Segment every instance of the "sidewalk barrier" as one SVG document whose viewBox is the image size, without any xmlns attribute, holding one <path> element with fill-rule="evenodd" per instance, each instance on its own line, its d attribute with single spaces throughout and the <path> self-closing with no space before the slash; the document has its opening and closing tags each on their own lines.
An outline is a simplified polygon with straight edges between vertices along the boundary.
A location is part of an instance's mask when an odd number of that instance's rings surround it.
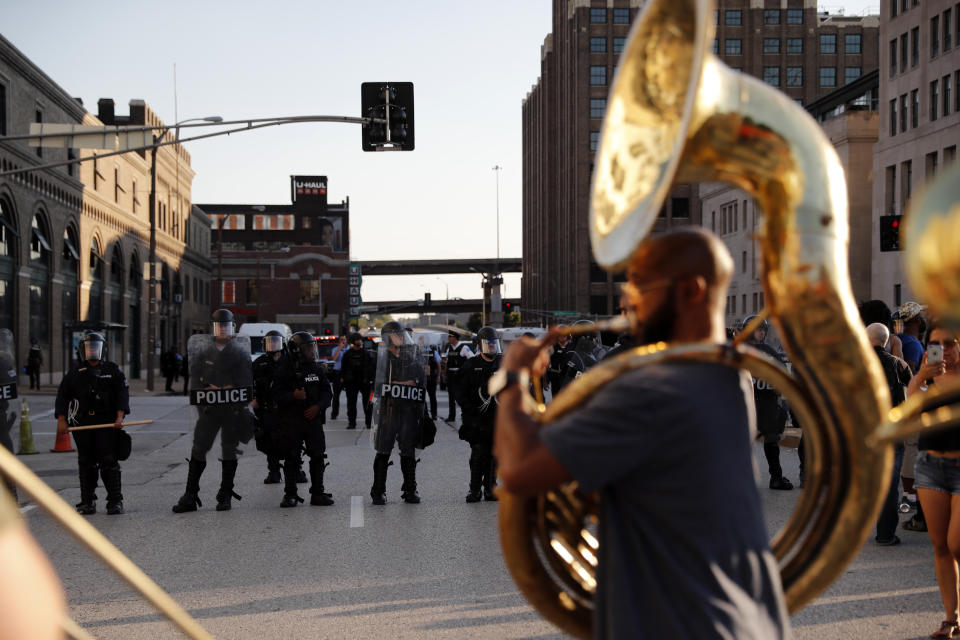
<svg viewBox="0 0 960 640">
<path fill-rule="evenodd" d="M 29 407 L 26 398 L 22 396 L 21 401 L 20 440 L 20 448 L 18 455 L 38 454 L 38 452 L 35 448 L 33 441 L 31 420 Z"/>
<path fill-rule="evenodd" d="M 64 452 L 73 452 L 74 450 L 72 446 L 69 432 L 65 432 L 65 433 L 57 435 L 54 448 L 49 451 L 57 453 Z"/>
</svg>

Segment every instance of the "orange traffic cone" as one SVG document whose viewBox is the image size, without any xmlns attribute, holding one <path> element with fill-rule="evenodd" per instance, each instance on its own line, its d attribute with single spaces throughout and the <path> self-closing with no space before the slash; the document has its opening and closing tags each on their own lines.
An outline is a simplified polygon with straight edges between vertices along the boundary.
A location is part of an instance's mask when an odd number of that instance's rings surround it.
<svg viewBox="0 0 960 640">
<path fill-rule="evenodd" d="M 61 434 L 58 434 L 56 438 L 55 447 L 49 451 L 53 452 L 72 452 L 76 450 L 72 448 L 69 432 Z"/>
</svg>

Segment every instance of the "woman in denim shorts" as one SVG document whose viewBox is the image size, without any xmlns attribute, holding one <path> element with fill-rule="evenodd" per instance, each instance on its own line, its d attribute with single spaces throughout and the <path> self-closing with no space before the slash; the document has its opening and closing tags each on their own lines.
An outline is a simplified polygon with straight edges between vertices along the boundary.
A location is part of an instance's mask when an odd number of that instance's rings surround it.
<svg viewBox="0 0 960 640">
<path fill-rule="evenodd" d="M 957 559 L 960 555 L 960 536 L 948 537 L 951 521 L 960 518 L 960 427 L 929 434 L 925 432 L 920 435 L 915 471 L 915 480 L 935 555 L 935 568 L 942 601 L 947 617 L 930 637 L 935 638 L 948 638 L 960 636 L 958 624 L 958 566 Z M 957 340 L 957 333 L 934 324 L 928 335 L 928 345 L 940 345 L 943 349 L 943 360 L 939 362 L 928 362 L 929 349 L 925 354 L 916 374 L 908 387 L 908 395 L 925 392 L 929 384 L 945 384 L 960 376 L 960 347 Z"/>
</svg>

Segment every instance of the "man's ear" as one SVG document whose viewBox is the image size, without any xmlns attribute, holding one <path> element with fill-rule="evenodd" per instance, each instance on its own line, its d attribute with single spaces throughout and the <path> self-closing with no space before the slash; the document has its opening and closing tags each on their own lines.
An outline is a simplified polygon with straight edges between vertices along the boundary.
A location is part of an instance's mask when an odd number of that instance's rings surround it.
<svg viewBox="0 0 960 640">
<path fill-rule="evenodd" d="M 706 300 L 708 293 L 708 288 L 706 280 L 703 276 L 698 275 L 682 279 L 678 284 L 678 289 L 682 300 L 688 302 L 702 302 Z"/>
</svg>

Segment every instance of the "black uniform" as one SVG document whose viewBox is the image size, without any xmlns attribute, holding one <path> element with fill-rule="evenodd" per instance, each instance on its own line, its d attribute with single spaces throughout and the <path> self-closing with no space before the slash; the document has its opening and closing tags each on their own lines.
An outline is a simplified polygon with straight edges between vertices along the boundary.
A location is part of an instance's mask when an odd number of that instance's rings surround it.
<svg viewBox="0 0 960 640">
<path fill-rule="evenodd" d="M 363 409 L 366 427 L 370 429 L 372 417 L 370 394 L 375 368 L 375 357 L 368 349 L 352 347 L 344 352 L 341 362 L 340 377 L 342 384 L 346 391 L 348 429 L 356 428 L 357 409 L 356 405 L 357 395 L 359 394 Z"/>
<path fill-rule="evenodd" d="M 562 388 L 563 384 L 563 378 L 562 374 L 565 367 L 568 352 L 572 350 L 572 346 L 569 342 L 567 345 L 556 345 L 550 359 L 547 375 L 550 385 L 551 396 L 556 396 Z"/>
<path fill-rule="evenodd" d="M 256 398 L 258 407 L 255 411 L 257 422 L 255 433 L 257 448 L 266 454 L 268 466 L 268 475 L 265 484 L 272 484 L 280 481 L 280 467 L 282 455 L 276 444 L 275 439 L 276 432 L 279 426 L 278 407 L 273 392 L 273 387 L 277 371 L 284 357 L 281 352 L 276 360 L 271 353 L 264 353 L 253 362 L 254 397 Z"/>
<path fill-rule="evenodd" d="M 306 453 L 310 458 L 309 467 L 311 482 L 311 504 L 318 505 L 334 504 L 328 495 L 324 493 L 323 475 L 325 466 L 325 436 L 323 428 L 325 421 L 325 412 L 332 402 L 333 394 L 324 369 L 319 363 L 303 363 L 291 357 L 284 360 L 278 371 L 274 389 L 280 417 L 279 440 L 281 449 L 284 453 L 285 501 L 289 498 L 302 501 L 297 495 L 296 484 L 300 451 L 305 448 Z M 303 413 L 313 405 L 319 409 L 314 419 L 307 419 Z M 300 401 L 294 397 L 294 392 L 302 388 L 307 396 Z"/>
<path fill-rule="evenodd" d="M 445 376 L 447 389 L 449 396 L 449 405 L 447 421 L 452 423 L 456 418 L 456 398 L 457 394 L 456 387 L 460 369 L 469 356 L 464 353 L 464 348 L 470 349 L 467 343 L 457 342 L 456 345 L 445 344 L 442 355 L 445 365 Z"/>
<path fill-rule="evenodd" d="M 120 410 L 126 415 L 130 413 L 128 384 L 123 373 L 115 363 L 101 360 L 95 367 L 85 361 L 65 375 L 59 386 L 55 406 L 55 417 L 64 416 L 70 426 L 78 426 L 114 423 Z M 116 452 L 118 434 L 115 428 L 102 428 L 93 430 L 72 432 L 78 454 L 79 477 L 82 503 L 93 505 L 96 499 L 96 493 L 98 471 L 107 492 L 108 509 L 122 502 L 121 481 L 121 471 Z"/>
<path fill-rule="evenodd" d="M 553 394 L 559 393 L 564 387 L 598 363 L 594 353 L 594 342 L 588 337 L 582 336 L 574 349 L 568 349 L 560 359 L 557 388 L 551 390 Z"/>
<path fill-rule="evenodd" d="M 430 407 L 430 415 L 433 420 L 437 420 L 438 406 L 437 395 L 436 395 L 439 373 L 439 368 L 438 355 L 436 349 L 433 345 L 424 346 L 427 370 L 426 385 L 427 395 L 429 399 Z"/>
<path fill-rule="evenodd" d="M 15 410 L 11 410 L 9 398 L 17 398 L 17 366 L 7 355 L 0 353 L 0 385 L 7 389 L 7 393 L 0 401 L 0 444 L 9 451 L 13 452 L 13 444 L 11 434 L 12 427 L 19 417 Z"/>
<path fill-rule="evenodd" d="M 496 500 L 492 490 L 495 484 L 496 472 L 496 463 L 492 451 L 497 404 L 495 399 L 489 396 L 487 390 L 488 381 L 500 366 L 501 354 L 496 354 L 490 362 L 481 354 L 467 360 L 460 372 L 457 398 L 463 411 L 463 424 L 460 429 L 460 438 L 471 444 L 469 492 L 467 496 L 467 502 L 480 501 L 481 487 L 487 500 Z"/>
<path fill-rule="evenodd" d="M 32 344 L 28 352 L 27 361 L 27 370 L 29 377 L 30 389 L 40 389 L 40 374 L 43 361 L 43 356 L 41 348 L 38 344 Z"/>
<path fill-rule="evenodd" d="M 784 477 L 780 461 L 780 448 L 778 443 L 784 431 L 787 417 L 787 410 L 781 405 L 779 392 L 766 381 L 754 377 L 753 384 L 758 430 L 764 440 L 764 451 L 768 466 L 770 477 L 770 488 L 787 489 L 792 488 L 792 484 Z M 747 341 L 749 345 L 782 362 L 784 357 L 768 344 Z"/>
</svg>

